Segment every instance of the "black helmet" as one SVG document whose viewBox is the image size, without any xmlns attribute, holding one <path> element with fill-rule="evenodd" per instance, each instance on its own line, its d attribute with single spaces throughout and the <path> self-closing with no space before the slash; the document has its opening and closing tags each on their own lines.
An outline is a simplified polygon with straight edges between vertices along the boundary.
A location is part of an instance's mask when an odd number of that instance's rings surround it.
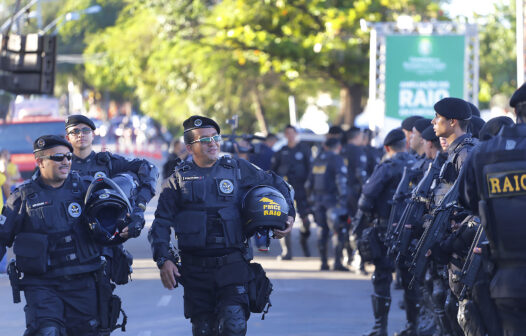
<svg viewBox="0 0 526 336">
<path fill-rule="evenodd" d="M 129 224 L 127 214 L 132 212 L 132 205 L 130 201 L 136 193 L 137 179 L 133 174 L 126 173 L 117 175 L 111 179 L 107 177 L 101 177 L 94 179 L 88 188 L 85 198 L 85 212 L 89 230 L 94 240 L 98 243 L 104 245 L 112 245 L 119 244 L 127 240 L 120 237 L 119 233 Z"/>
<path fill-rule="evenodd" d="M 276 189 L 272 187 L 263 185 L 259 185 L 251 188 L 245 195 L 242 202 L 242 211 L 243 229 L 246 236 L 249 237 L 253 235 L 257 232 L 267 231 L 271 229 L 275 229 L 284 230 L 287 226 L 286 222 L 288 217 L 289 207 L 283 195 Z"/>
</svg>

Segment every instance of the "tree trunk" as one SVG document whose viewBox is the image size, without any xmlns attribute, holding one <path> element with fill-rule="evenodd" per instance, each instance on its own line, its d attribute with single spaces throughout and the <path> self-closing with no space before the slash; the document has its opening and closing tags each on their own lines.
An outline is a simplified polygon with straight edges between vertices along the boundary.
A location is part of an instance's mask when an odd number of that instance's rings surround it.
<svg viewBox="0 0 526 336">
<path fill-rule="evenodd" d="M 258 122 L 259 128 L 262 133 L 266 135 L 268 134 L 268 130 L 266 121 L 265 116 L 265 111 L 257 88 L 254 88 L 251 93 L 252 93 L 252 98 L 254 106 L 255 115 Z"/>
<path fill-rule="evenodd" d="M 346 125 L 352 127 L 354 124 L 356 118 L 362 111 L 362 95 L 364 91 L 364 86 L 360 84 L 353 84 L 351 85 L 342 85 L 340 89 L 340 111 L 338 120 L 339 124 Z"/>
</svg>

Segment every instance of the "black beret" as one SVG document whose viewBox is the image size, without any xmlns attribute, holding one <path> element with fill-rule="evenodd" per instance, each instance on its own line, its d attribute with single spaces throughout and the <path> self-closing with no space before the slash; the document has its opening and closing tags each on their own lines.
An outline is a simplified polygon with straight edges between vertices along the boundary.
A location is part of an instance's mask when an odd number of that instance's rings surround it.
<svg viewBox="0 0 526 336">
<path fill-rule="evenodd" d="M 515 108 L 517 104 L 521 102 L 526 101 L 526 83 L 524 83 L 515 91 L 511 98 L 509 103 L 511 107 L 513 107 Z"/>
<path fill-rule="evenodd" d="M 479 109 L 475 105 L 470 102 L 467 102 L 470 107 L 472 115 L 473 116 L 475 116 L 480 117 L 480 113 Z"/>
<path fill-rule="evenodd" d="M 220 128 L 218 124 L 212 119 L 206 117 L 194 115 L 185 120 L 183 123 L 184 132 L 186 132 L 194 129 L 205 128 L 215 128 L 218 134 L 220 134 Z"/>
<path fill-rule="evenodd" d="M 432 119 L 422 118 L 415 122 L 414 127 L 419 133 L 422 133 L 425 129 L 431 125 L 431 120 Z"/>
<path fill-rule="evenodd" d="M 71 152 L 73 152 L 73 148 L 71 144 L 67 140 L 60 136 L 56 135 L 44 135 L 39 137 L 34 141 L 33 148 L 34 148 L 33 153 L 52 148 L 59 146 L 63 146 L 68 147 Z"/>
<path fill-rule="evenodd" d="M 385 138 L 383 144 L 385 146 L 389 146 L 395 143 L 405 139 L 405 135 L 401 129 L 397 128 L 390 131 Z"/>
<path fill-rule="evenodd" d="M 451 97 L 447 97 L 442 99 L 435 104 L 434 109 L 438 114 L 445 117 L 449 119 L 466 120 L 470 119 L 472 115 L 471 109 L 469 105 L 465 100 L 458 98 Z"/>
<path fill-rule="evenodd" d="M 503 126 L 509 126 L 515 124 L 511 118 L 504 116 L 500 116 L 491 119 L 486 122 L 479 132 L 479 138 L 482 142 L 490 139 L 498 134 Z"/>
<path fill-rule="evenodd" d="M 471 132 L 473 137 L 478 138 L 479 138 L 479 133 L 482 127 L 484 126 L 485 122 L 483 119 L 477 116 L 473 115 L 471 120 L 470 121 L 469 129 L 467 129 Z"/>
<path fill-rule="evenodd" d="M 65 123 L 65 127 L 66 129 L 72 126 L 74 126 L 82 123 L 87 125 L 93 130 L 97 129 L 93 121 L 87 117 L 83 115 L 71 115 L 69 116 L 68 116 Z"/>
<path fill-rule="evenodd" d="M 402 121 L 401 125 L 402 129 L 403 129 L 407 131 L 412 131 L 416 121 L 423 118 L 424 117 L 418 116 L 410 116 Z"/>
<path fill-rule="evenodd" d="M 429 126 L 422 132 L 421 133 L 422 138 L 425 140 L 430 141 L 434 141 L 440 139 L 436 135 L 434 131 L 432 124 L 431 126 Z"/>
</svg>

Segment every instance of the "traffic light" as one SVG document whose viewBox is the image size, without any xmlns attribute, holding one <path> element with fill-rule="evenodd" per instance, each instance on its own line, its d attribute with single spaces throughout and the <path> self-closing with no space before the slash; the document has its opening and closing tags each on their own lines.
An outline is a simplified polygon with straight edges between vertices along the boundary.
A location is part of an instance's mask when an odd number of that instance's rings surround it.
<svg viewBox="0 0 526 336">
<path fill-rule="evenodd" d="M 36 34 L 22 35 L 0 35 L 0 89 L 16 94 L 53 94 L 55 75 L 57 39 L 55 35 L 40 35 Z"/>
</svg>

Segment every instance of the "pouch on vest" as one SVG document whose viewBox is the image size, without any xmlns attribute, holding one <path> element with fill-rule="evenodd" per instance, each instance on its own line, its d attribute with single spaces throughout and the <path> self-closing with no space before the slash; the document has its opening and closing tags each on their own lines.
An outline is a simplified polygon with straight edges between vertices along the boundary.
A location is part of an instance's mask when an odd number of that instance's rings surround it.
<svg viewBox="0 0 526 336">
<path fill-rule="evenodd" d="M 32 233 L 20 233 L 15 236 L 13 251 L 16 256 L 16 265 L 19 270 L 24 273 L 34 275 L 39 275 L 44 274 L 47 270 L 48 248 L 48 238 L 46 234 Z"/>
<path fill-rule="evenodd" d="M 223 231 L 225 235 L 226 241 L 227 246 L 234 246 L 244 241 L 243 236 L 243 231 L 241 225 L 241 215 L 237 208 L 231 207 L 219 209 L 218 213 L 222 220 L 223 226 Z"/>
<path fill-rule="evenodd" d="M 189 203 L 200 202 L 204 202 L 206 195 L 206 185 L 204 179 L 192 180 L 184 181 L 184 176 L 181 184 L 180 182 L 181 193 L 184 201 Z"/>
<path fill-rule="evenodd" d="M 183 211 L 175 217 L 174 231 L 178 238 L 178 245 L 180 249 L 185 249 L 206 248 L 206 230 L 207 216 L 205 211 Z"/>
<path fill-rule="evenodd" d="M 111 279 L 114 283 L 118 285 L 122 285 L 128 283 L 132 270 L 133 257 L 128 251 L 121 247 L 113 248 L 113 256 L 111 266 Z"/>
<path fill-rule="evenodd" d="M 249 307 L 251 312 L 256 313 L 260 313 L 264 312 L 262 319 L 263 319 L 268 310 L 272 305 L 270 301 L 270 295 L 273 290 L 273 286 L 266 274 L 261 265 L 257 263 L 250 263 L 249 265 L 250 269 L 253 274 L 254 278 L 250 281 L 248 285 Z"/>
<path fill-rule="evenodd" d="M 361 239 L 358 240 L 357 246 L 361 257 L 364 262 L 371 262 L 383 256 L 385 248 L 383 244 L 379 239 L 377 229 L 374 227 L 369 227 L 363 231 Z"/>
</svg>

